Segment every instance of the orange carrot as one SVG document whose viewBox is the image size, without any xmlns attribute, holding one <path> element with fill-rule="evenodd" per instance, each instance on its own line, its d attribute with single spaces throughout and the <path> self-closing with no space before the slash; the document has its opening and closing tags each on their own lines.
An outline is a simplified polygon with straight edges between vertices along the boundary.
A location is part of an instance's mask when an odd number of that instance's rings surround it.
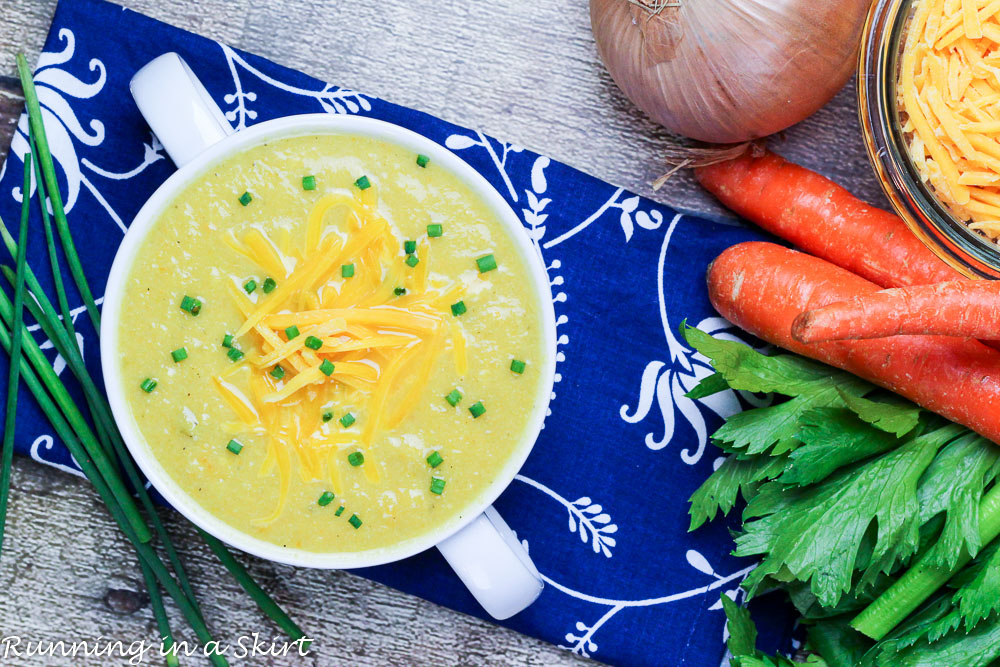
<svg viewBox="0 0 1000 667">
<path fill-rule="evenodd" d="M 850 339 L 868 339 L 899 335 L 940 335 L 996 339 L 1000 337 L 1000 281 L 953 281 L 929 285 L 888 289 L 802 313 L 793 321 L 792 334 L 796 340 L 804 343 Z"/>
<path fill-rule="evenodd" d="M 829 179 L 767 151 L 763 156 L 755 157 L 748 153 L 734 160 L 696 169 L 697 180 L 734 212 L 811 254 L 822 258 L 886 288 L 936 283 L 964 277 L 934 255 L 908 229 L 899 217 L 891 213 L 869 206 Z"/>
<path fill-rule="evenodd" d="M 966 426 L 996 442 L 1000 442 L 1000 416 L 995 408 L 1000 404 L 1000 353 L 973 339 L 927 335 L 802 344 L 791 335 L 792 324 L 799 313 L 879 291 L 877 285 L 820 259 L 770 243 L 753 242 L 739 244 L 724 251 L 710 266 L 707 279 L 711 303 L 721 315 L 741 328 L 775 345 L 845 370 L 902 395 L 925 408 Z"/>
</svg>

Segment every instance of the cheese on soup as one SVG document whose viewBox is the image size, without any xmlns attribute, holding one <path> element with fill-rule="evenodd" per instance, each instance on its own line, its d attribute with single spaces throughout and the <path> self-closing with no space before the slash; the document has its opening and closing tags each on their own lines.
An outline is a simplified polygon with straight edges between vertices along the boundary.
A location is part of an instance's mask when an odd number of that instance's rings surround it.
<svg viewBox="0 0 1000 667">
<path fill-rule="evenodd" d="M 374 139 L 348 135 L 318 135 L 273 140 L 215 164 L 171 202 L 144 241 L 130 270 L 121 318 L 119 363 L 131 412 L 146 443 L 169 476 L 205 510 L 243 532 L 274 544 L 316 552 L 357 552 L 411 540 L 457 518 L 480 497 L 524 443 L 544 378 L 541 308 L 514 242 L 488 207 L 452 173 L 400 147 Z"/>
</svg>

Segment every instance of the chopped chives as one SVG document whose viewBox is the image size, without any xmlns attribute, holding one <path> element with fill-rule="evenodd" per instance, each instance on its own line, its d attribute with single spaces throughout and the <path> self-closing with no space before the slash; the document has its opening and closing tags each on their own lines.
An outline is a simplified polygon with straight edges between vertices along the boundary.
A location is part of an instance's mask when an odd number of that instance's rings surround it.
<svg viewBox="0 0 1000 667">
<path fill-rule="evenodd" d="M 262 285 L 262 289 L 265 294 L 269 293 L 275 289 L 277 285 L 275 280 L 271 277 L 267 277 Z"/>
<path fill-rule="evenodd" d="M 427 463 L 433 468 L 437 467 L 443 462 L 443 458 L 440 456 L 439 452 L 435 450 L 428 456 L 426 458 Z"/>
<path fill-rule="evenodd" d="M 396 296 L 400 296 L 405 295 L 407 291 L 404 287 L 397 287 L 393 289 Z"/>
<path fill-rule="evenodd" d="M 231 361 L 236 362 L 240 361 L 244 356 L 243 352 L 237 348 L 233 347 L 228 350 L 227 355 Z"/>
<path fill-rule="evenodd" d="M 416 164 L 422 168 L 426 168 L 431 158 L 423 154 L 418 154 L 416 158 Z"/>
<path fill-rule="evenodd" d="M 200 311 L 202 304 L 199 299 L 185 295 L 182 299 L 180 306 L 180 308 L 194 316 L 197 316 Z"/>
<path fill-rule="evenodd" d="M 443 234 L 443 226 L 440 224 L 428 224 L 426 229 L 428 237 L 432 238 L 441 237 Z"/>
<path fill-rule="evenodd" d="M 303 190 L 310 191 L 316 189 L 316 179 L 314 175 L 310 175 L 302 178 L 302 186 Z"/>
<path fill-rule="evenodd" d="M 324 491 L 318 499 L 316 503 L 320 506 L 326 506 L 330 504 L 335 498 L 335 493 L 328 491 Z"/>
<path fill-rule="evenodd" d="M 367 175 L 363 175 L 357 179 L 353 184 L 361 190 L 367 189 L 372 185 Z"/>
<path fill-rule="evenodd" d="M 467 308 L 463 301 L 461 300 L 451 305 L 451 311 L 454 316 L 459 316 L 467 312 Z"/>
<path fill-rule="evenodd" d="M 324 422 L 328 422 L 332 420 L 335 414 L 331 411 L 327 411 L 322 413 L 322 419 Z"/>
<path fill-rule="evenodd" d="M 469 411 L 475 419 L 485 413 L 486 409 L 480 400 L 476 403 L 469 407 Z"/>
<path fill-rule="evenodd" d="M 284 331 L 286 335 L 287 340 L 291 340 L 297 337 L 300 333 L 298 328 L 295 324 L 291 326 L 287 327 Z"/>
<path fill-rule="evenodd" d="M 280 380 L 284 378 L 286 373 L 284 368 L 280 365 L 276 365 L 269 373 L 275 380 Z"/>
<path fill-rule="evenodd" d="M 147 378 L 140 383 L 140 388 L 146 393 L 151 393 L 155 389 L 157 385 L 157 381 L 151 378 Z"/>
<path fill-rule="evenodd" d="M 335 365 L 328 359 L 324 359 L 318 368 L 324 375 L 328 376 L 332 375 L 335 369 Z"/>
<path fill-rule="evenodd" d="M 489 254 L 476 259 L 476 264 L 480 273 L 484 273 L 493 270 L 497 269 L 497 263 L 493 254 Z"/>
<path fill-rule="evenodd" d="M 188 353 L 186 348 L 182 347 L 172 351 L 171 356 L 174 362 L 180 362 L 188 358 Z"/>
<path fill-rule="evenodd" d="M 354 417 L 352 413 L 349 412 L 342 416 L 339 421 L 344 428 L 348 428 L 352 426 L 356 422 L 356 418 Z"/>
<path fill-rule="evenodd" d="M 420 262 L 416 255 L 411 254 L 406 257 L 405 262 L 410 268 L 414 267 Z"/>
<path fill-rule="evenodd" d="M 336 511 L 335 512 L 335 516 L 339 517 L 340 516 L 341 516 L 345 509 L 345 505 L 340 505 Z"/>
<path fill-rule="evenodd" d="M 238 199 L 239 203 L 245 207 L 252 201 L 252 197 L 249 192 L 244 192 Z"/>
<path fill-rule="evenodd" d="M 257 287 L 257 282 L 253 279 L 248 279 L 243 285 L 243 290 L 249 294 L 255 291 Z"/>
<path fill-rule="evenodd" d="M 412 240 L 408 240 L 404 242 L 404 253 L 408 255 L 412 254 L 416 252 L 416 241 Z"/>
<path fill-rule="evenodd" d="M 359 451 L 354 451 L 356 452 L 351 452 L 348 456 L 348 460 L 351 466 L 355 467 L 359 466 L 363 464 L 365 459 L 363 453 Z"/>
<path fill-rule="evenodd" d="M 526 366 L 526 362 L 519 360 L 515 359 L 511 361 L 510 368 L 511 371 L 518 374 L 523 374 L 525 370 Z"/>
<path fill-rule="evenodd" d="M 432 477 L 430 488 L 431 493 L 438 495 L 442 494 L 446 484 L 446 480 L 436 477 Z"/>
<path fill-rule="evenodd" d="M 323 343 L 322 339 L 312 335 L 311 335 L 306 338 L 305 342 L 305 346 L 313 350 L 317 350 L 322 349 Z"/>
<path fill-rule="evenodd" d="M 352 514 L 348 521 L 352 526 L 356 529 L 360 528 L 363 522 L 356 514 Z"/>
<path fill-rule="evenodd" d="M 234 439 L 231 439 L 228 443 L 226 447 L 229 451 L 236 455 L 240 454 L 241 450 L 243 449 L 243 445 Z"/>
<path fill-rule="evenodd" d="M 463 397 L 461 393 L 456 389 L 454 389 L 445 396 L 445 400 L 454 407 L 460 402 Z"/>
<path fill-rule="evenodd" d="M 234 336 L 230 334 L 225 334 L 222 342 L 222 346 L 228 348 L 232 348 L 234 343 Z"/>
<path fill-rule="evenodd" d="M 346 264 L 341 266 L 341 276 L 344 278 L 349 278 L 355 276 L 355 266 L 352 262 L 351 264 Z"/>
</svg>

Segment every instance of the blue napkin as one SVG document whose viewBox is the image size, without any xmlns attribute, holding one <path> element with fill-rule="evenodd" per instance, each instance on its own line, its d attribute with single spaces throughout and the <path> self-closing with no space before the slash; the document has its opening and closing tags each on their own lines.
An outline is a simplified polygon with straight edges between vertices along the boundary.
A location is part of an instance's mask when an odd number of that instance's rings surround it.
<svg viewBox="0 0 1000 667">
<path fill-rule="evenodd" d="M 688 534 L 687 499 L 721 459 L 708 438 L 724 416 L 740 408 L 731 391 L 699 401 L 683 394 L 710 371 L 705 359 L 688 348 L 675 332 L 683 319 L 707 331 L 740 335 L 710 309 L 703 280 L 707 264 L 727 245 L 762 237 L 750 229 L 681 214 L 526 149 L 359 92 L 332 85 L 99 0 L 61 0 L 35 75 L 49 138 L 76 243 L 96 297 L 103 294 L 107 273 L 125 229 L 144 201 L 175 169 L 133 105 L 127 84 L 138 68 L 164 51 L 183 55 L 236 128 L 287 115 L 311 112 L 359 114 L 400 124 L 447 146 L 483 174 L 522 216 L 525 227 L 549 271 L 558 322 L 558 365 L 550 416 L 530 459 L 496 505 L 528 549 L 548 585 L 537 603 L 504 625 L 603 661 L 623 665 L 691 665 L 717 667 L 724 658 L 725 619 L 718 598 L 724 592 L 743 600 L 738 584 L 754 563 L 729 556 L 733 541 L 721 522 Z M 466 613 L 482 616 L 482 611 L 434 550 L 397 564 L 360 571 L 362 575 Z M 78 469 L 26 392 L 18 407 L 17 451 L 38 461 L 79 474 Z M 0 180 L 0 215 L 13 230 L 18 218 L 27 123 L 22 117 Z M 770 650 L 788 643 L 792 620 L 785 606 L 761 599 L 762 645 Z M 100 378 L 97 338 L 77 296 L 72 294 L 83 351 L 95 378 Z M 38 210 L 34 205 L 29 260 L 47 289 L 51 284 Z M 6 355 L 0 355 L 0 377 L 6 377 Z"/>
</svg>

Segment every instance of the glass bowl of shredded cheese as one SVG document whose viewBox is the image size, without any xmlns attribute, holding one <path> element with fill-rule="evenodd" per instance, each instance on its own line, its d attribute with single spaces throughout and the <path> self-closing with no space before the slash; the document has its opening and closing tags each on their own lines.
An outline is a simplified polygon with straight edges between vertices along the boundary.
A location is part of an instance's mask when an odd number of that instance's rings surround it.
<svg viewBox="0 0 1000 667">
<path fill-rule="evenodd" d="M 1000 0 L 875 0 L 869 15 L 861 50 L 858 88 L 859 112 L 869 157 L 894 208 L 918 237 L 943 260 L 970 277 L 1000 278 Z"/>
</svg>

